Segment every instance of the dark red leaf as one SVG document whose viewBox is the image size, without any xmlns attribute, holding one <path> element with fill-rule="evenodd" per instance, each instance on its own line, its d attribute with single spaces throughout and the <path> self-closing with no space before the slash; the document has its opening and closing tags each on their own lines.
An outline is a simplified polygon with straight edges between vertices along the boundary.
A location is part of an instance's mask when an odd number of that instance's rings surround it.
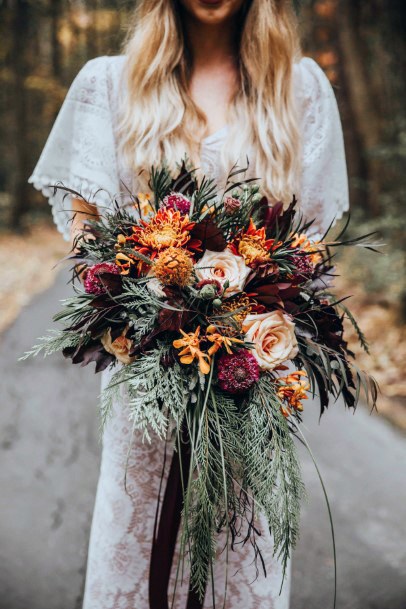
<svg viewBox="0 0 406 609">
<path fill-rule="evenodd" d="M 192 172 L 186 169 L 185 161 L 182 161 L 181 169 L 177 177 L 173 179 L 170 185 L 170 191 L 179 192 L 187 195 L 191 195 L 196 190 L 197 186 L 196 179 Z"/>
<path fill-rule="evenodd" d="M 211 218 L 207 218 L 201 222 L 196 224 L 191 233 L 191 238 L 201 241 L 202 245 L 202 249 L 218 252 L 222 252 L 226 247 L 227 243 L 223 233 Z"/>
<path fill-rule="evenodd" d="M 115 357 L 111 354 L 110 354 L 105 350 L 100 342 L 93 342 L 77 347 L 71 347 L 63 349 L 63 357 L 72 359 L 72 364 L 81 364 L 82 367 L 87 365 L 92 361 L 96 362 L 95 371 L 96 373 L 101 371 L 108 367 L 108 365 L 115 361 Z"/>
</svg>

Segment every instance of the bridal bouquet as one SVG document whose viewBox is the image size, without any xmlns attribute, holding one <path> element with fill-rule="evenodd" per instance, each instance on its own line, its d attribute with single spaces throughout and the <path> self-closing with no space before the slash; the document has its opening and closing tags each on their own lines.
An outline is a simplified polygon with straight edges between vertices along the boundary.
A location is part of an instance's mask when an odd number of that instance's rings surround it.
<svg viewBox="0 0 406 609">
<path fill-rule="evenodd" d="M 363 335 L 342 300 L 336 300 L 330 292 L 334 252 L 343 245 L 371 245 L 362 239 L 345 241 L 325 235 L 320 242 L 310 239 L 312 223 L 302 220 L 295 198 L 286 210 L 280 202 L 271 207 L 255 181 L 240 179 L 241 170 L 232 171 L 221 194 L 209 178 L 198 180 L 183 162 L 175 178 L 165 167 L 151 170 L 150 193 L 133 195 L 131 211 L 112 201 L 112 209 L 97 219 L 87 221 L 82 234 L 76 238 L 70 259 L 76 263 L 71 275 L 76 293 L 64 302 L 64 309 L 53 318 L 63 324 L 29 353 L 62 351 L 64 356 L 84 365 L 94 361 L 98 372 L 111 365 L 116 370 L 101 399 L 102 421 L 106 421 L 123 382 L 134 430 L 140 430 L 149 442 L 153 432 L 163 440 L 173 438 L 180 461 L 188 459 L 183 484 L 181 554 L 190 558 L 192 586 L 202 597 L 215 555 L 217 533 L 226 531 L 228 545 L 251 542 L 255 561 L 262 558 L 257 543 L 256 513 L 264 513 L 275 541 L 275 551 L 285 568 L 298 534 L 300 505 L 304 490 L 294 439 L 298 434 L 305 400 L 311 395 L 319 398 L 321 412 L 341 395 L 346 406 L 355 407 L 361 391 L 375 404 L 377 392 L 375 381 L 357 368 L 342 332 L 345 316 L 354 324 L 363 347 L 367 348 Z M 75 285 L 78 263 L 85 267 L 83 287 Z"/>
</svg>

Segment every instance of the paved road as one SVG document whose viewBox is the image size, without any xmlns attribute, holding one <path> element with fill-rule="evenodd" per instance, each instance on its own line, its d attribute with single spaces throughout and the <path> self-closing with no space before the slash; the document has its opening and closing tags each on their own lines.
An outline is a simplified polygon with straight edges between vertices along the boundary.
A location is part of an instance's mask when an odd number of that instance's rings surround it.
<svg viewBox="0 0 406 609">
<path fill-rule="evenodd" d="M 89 528 L 98 472 L 99 454 L 97 406 L 100 379 L 89 370 L 71 366 L 59 356 L 16 363 L 17 357 L 32 345 L 37 337 L 45 333 L 52 315 L 59 307 L 59 300 L 70 292 L 61 274 L 55 285 L 31 304 L 2 338 L 0 344 L 1 372 L 0 445 L 0 609 L 80 609 Z M 339 576 L 338 609 L 406 609 L 406 487 L 405 483 L 406 445 L 404 438 L 386 422 L 360 408 L 354 416 L 337 403 L 318 426 L 316 405 L 308 404 L 306 408 L 306 434 L 316 456 L 327 486 L 335 518 Z M 332 553 L 327 515 L 318 480 L 308 456 L 303 453 L 303 469 L 308 491 L 308 500 L 303 509 L 302 534 L 294 559 L 292 609 L 330 609 L 333 583 Z"/>
</svg>

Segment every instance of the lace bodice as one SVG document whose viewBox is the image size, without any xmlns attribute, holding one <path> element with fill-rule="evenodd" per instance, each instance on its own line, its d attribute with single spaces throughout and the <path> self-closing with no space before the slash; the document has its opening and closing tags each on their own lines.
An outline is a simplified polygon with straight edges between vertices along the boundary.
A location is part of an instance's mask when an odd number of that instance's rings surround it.
<svg viewBox="0 0 406 609">
<path fill-rule="evenodd" d="M 123 192 L 123 185 L 129 186 L 132 182 L 131 173 L 118 156 L 116 128 L 120 96 L 125 89 L 120 82 L 125 56 L 102 56 L 87 62 L 79 72 L 71 85 L 36 166 L 28 181 L 49 198 L 56 225 L 67 241 L 69 237 L 70 204 L 62 191 L 54 193 L 51 185 L 58 182 L 81 192 L 87 199 L 96 203 L 100 210 L 111 203 L 111 199 Z M 339 219 L 348 208 L 348 188 L 342 129 L 336 101 L 331 85 L 321 69 L 312 59 L 305 57 L 294 65 L 294 76 L 300 111 L 300 124 L 303 136 L 301 188 L 298 196 L 303 213 L 309 219 L 317 218 L 314 229 L 318 233 L 322 233 L 334 219 Z M 227 131 L 225 127 L 203 140 L 201 147 L 201 167 L 204 173 L 208 173 L 220 184 L 225 176 L 221 175 L 219 159 L 221 150 Z"/>
</svg>

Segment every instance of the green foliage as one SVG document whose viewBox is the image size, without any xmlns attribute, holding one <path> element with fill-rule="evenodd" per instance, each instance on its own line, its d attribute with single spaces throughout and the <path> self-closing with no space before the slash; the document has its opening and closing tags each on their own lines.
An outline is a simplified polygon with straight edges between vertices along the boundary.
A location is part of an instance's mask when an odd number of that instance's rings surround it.
<svg viewBox="0 0 406 609">
<path fill-rule="evenodd" d="M 346 316 L 352 325 L 357 335 L 360 344 L 364 351 L 369 354 L 369 347 L 366 338 L 350 310 L 342 303 L 338 303 L 338 307 L 343 310 Z"/>
<path fill-rule="evenodd" d="M 83 336 L 75 332 L 56 330 L 51 330 L 49 335 L 38 338 L 41 342 L 33 346 L 31 350 L 27 351 L 23 356 L 19 358 L 19 361 L 23 361 L 31 357 L 37 356 L 41 353 L 45 357 L 69 347 L 75 347 L 81 343 L 89 341 L 91 337 Z"/>
<path fill-rule="evenodd" d="M 187 381 L 182 374 L 179 364 L 175 363 L 172 368 L 163 364 L 163 359 L 168 353 L 169 345 L 162 343 L 155 349 L 137 359 L 131 364 L 124 366 L 113 375 L 109 384 L 101 396 L 101 406 L 102 430 L 110 415 L 114 400 L 124 399 L 121 391 L 125 390 L 125 400 L 134 429 L 142 431 L 144 440 L 151 442 L 151 430 L 160 438 L 164 440 L 168 427 L 168 420 L 170 419 L 178 423 L 182 419 L 188 398 Z"/>
<path fill-rule="evenodd" d="M 299 534 L 300 505 L 304 494 L 304 489 L 297 452 L 288 424 L 281 412 L 279 400 L 275 392 L 275 387 L 270 376 L 263 375 L 252 391 L 245 417 L 245 422 L 243 431 L 245 475 L 247 482 L 260 509 L 265 515 L 274 538 L 275 551 L 282 564 L 285 573 L 288 561 Z"/>
</svg>

